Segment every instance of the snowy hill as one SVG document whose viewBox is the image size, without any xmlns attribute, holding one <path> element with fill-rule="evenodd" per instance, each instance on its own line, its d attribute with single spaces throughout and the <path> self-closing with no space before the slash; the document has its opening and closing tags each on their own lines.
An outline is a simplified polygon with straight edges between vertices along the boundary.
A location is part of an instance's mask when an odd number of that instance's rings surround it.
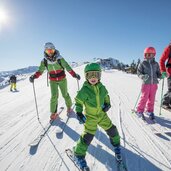
<svg viewBox="0 0 171 171">
<path fill-rule="evenodd" d="M 0 72 L 0 77 L 6 77 L 13 74 L 15 75 L 24 74 L 35 72 L 38 68 L 37 66 L 30 66 L 28 67 L 19 69 L 10 71 L 4 71 Z"/>
<path fill-rule="evenodd" d="M 18 81 L 22 80 L 26 78 L 26 74 L 34 72 L 39 68 L 36 66 L 28 66 L 30 67 L 15 70 L 9 71 L 4 71 L 0 72 L 0 89 L 5 87 L 9 85 L 9 77 L 14 74 L 15 75 L 17 76 L 17 81 Z"/>
<path fill-rule="evenodd" d="M 73 163 L 68 158 L 65 153 L 65 148 L 72 148 L 75 144 L 83 130 L 83 125 L 80 125 L 73 113 L 62 135 L 57 135 L 58 122 L 52 126 L 40 143 L 37 147 L 30 147 L 29 145 L 37 136 L 42 130 L 42 124 L 44 128 L 49 120 L 49 109 L 50 89 L 46 83 L 46 74 L 44 74 L 39 79 L 35 80 L 35 87 L 38 106 L 38 109 L 41 125 L 38 121 L 37 117 L 32 84 L 26 79 L 18 82 L 18 86 L 19 92 L 11 93 L 8 87 L 0 90 L 0 170 L 3 171 L 32 171 L 75 171 L 77 170 Z M 155 105 L 156 123 L 152 124 L 144 122 L 133 114 L 131 114 L 131 110 L 134 106 L 138 95 L 140 91 L 141 83 L 140 79 L 135 75 L 131 75 L 115 70 L 109 70 L 102 73 L 102 81 L 108 90 L 110 96 L 112 108 L 109 110 L 108 114 L 112 121 L 118 128 L 121 138 L 122 151 L 129 171 L 157 171 L 162 170 L 167 171 L 171 170 L 171 113 L 162 109 L 162 114 L 160 117 L 159 115 L 161 90 L 161 82 L 160 82 L 156 98 Z M 99 128 L 87 152 L 86 159 L 91 171 L 112 171 L 116 170 L 116 166 L 114 158 L 114 153 L 112 147 L 106 134 L 101 128 Z M 73 100 L 78 90 L 78 82 L 67 73 L 69 93 Z M 84 66 L 80 66 L 74 69 L 74 70 L 81 75 L 81 81 L 79 81 L 80 88 L 84 81 Z M 66 120 L 66 107 L 63 112 L 60 114 L 61 122 Z M 60 94 L 58 101 L 59 103 L 58 107 L 65 106 L 64 101 Z M 164 91 L 166 91 L 166 87 L 165 85 Z"/>
</svg>

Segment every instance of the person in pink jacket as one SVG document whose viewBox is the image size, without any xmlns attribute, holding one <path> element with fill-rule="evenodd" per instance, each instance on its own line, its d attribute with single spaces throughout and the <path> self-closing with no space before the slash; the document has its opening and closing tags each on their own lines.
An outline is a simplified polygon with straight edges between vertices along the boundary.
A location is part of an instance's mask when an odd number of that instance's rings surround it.
<svg viewBox="0 0 171 171">
<path fill-rule="evenodd" d="M 142 119 L 146 119 L 145 118 L 143 113 L 146 112 L 149 116 L 150 119 L 154 119 L 154 107 L 155 97 L 158 86 L 158 78 L 161 78 L 161 74 L 160 70 L 159 65 L 155 60 L 156 51 L 155 48 L 151 47 L 147 47 L 144 51 L 144 60 L 139 64 L 137 72 L 138 77 L 142 79 L 142 80 L 141 96 L 137 107 L 137 112 L 138 116 L 142 117 Z"/>
</svg>

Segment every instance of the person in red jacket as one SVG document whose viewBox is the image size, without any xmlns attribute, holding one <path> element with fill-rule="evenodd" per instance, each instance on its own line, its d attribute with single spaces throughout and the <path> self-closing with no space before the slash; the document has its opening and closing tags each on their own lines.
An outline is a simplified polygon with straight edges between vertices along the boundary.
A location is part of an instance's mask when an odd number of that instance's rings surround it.
<svg viewBox="0 0 171 171">
<path fill-rule="evenodd" d="M 167 108 L 171 109 L 171 42 L 164 50 L 164 51 L 161 56 L 160 59 L 160 68 L 162 75 L 162 77 L 163 79 L 167 77 L 168 89 L 167 93 L 164 95 L 162 103 L 162 107 L 167 109 Z"/>
</svg>

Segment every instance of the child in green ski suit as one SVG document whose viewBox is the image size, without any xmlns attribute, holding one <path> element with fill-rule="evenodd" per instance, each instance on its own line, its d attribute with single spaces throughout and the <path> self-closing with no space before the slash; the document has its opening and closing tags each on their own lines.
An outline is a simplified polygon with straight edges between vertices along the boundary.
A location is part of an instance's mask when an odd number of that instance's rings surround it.
<svg viewBox="0 0 171 171">
<path fill-rule="evenodd" d="M 85 157 L 87 149 L 91 142 L 96 132 L 97 128 L 98 125 L 104 129 L 108 135 L 110 139 L 111 144 L 115 147 L 114 148 L 116 154 L 120 154 L 120 137 L 117 129 L 115 125 L 113 125 L 111 121 L 106 112 L 108 111 L 111 106 L 110 103 L 110 99 L 108 93 L 108 92 L 105 87 L 100 81 L 101 75 L 101 69 L 98 63 L 92 63 L 87 65 L 86 66 L 84 71 L 85 73 L 86 80 L 83 85 L 83 86 L 79 92 L 78 93 L 75 99 L 76 103 L 76 111 L 77 117 L 80 122 L 80 123 L 84 123 L 84 131 L 77 143 L 77 145 L 73 148 L 74 150 L 74 154 L 77 164 L 81 163 L 86 165 Z M 83 106 L 85 110 L 83 115 Z"/>
<path fill-rule="evenodd" d="M 34 79 L 38 78 L 43 73 L 46 68 L 47 70 L 49 75 L 51 92 L 50 108 L 51 114 L 50 118 L 52 120 L 56 119 L 57 115 L 57 113 L 58 101 L 57 103 L 59 93 L 58 92 L 58 87 L 60 88 L 61 92 L 66 104 L 67 108 L 67 112 L 70 112 L 71 110 L 72 102 L 70 96 L 68 92 L 67 86 L 67 82 L 66 78 L 65 69 L 75 78 L 80 80 L 80 76 L 74 72 L 70 66 L 65 60 L 59 53 L 59 51 L 55 49 L 55 47 L 51 42 L 47 42 L 45 45 L 44 49 L 44 59 L 42 60 L 38 70 L 35 74 L 30 77 L 30 82 L 34 83 Z"/>
</svg>

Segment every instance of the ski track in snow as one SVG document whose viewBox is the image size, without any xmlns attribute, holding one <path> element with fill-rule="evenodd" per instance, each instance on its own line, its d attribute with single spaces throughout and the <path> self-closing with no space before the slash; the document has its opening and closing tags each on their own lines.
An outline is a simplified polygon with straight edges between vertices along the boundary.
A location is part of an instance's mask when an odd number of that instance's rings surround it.
<svg viewBox="0 0 171 171">
<path fill-rule="evenodd" d="M 136 117 L 134 122 L 135 122 L 140 126 L 145 133 L 145 135 L 144 135 L 146 140 L 149 144 L 153 144 L 151 145 L 153 148 L 155 153 L 156 151 L 158 152 L 157 155 L 161 154 L 160 155 L 160 160 L 162 159 L 165 161 L 163 162 L 168 164 L 162 164 L 160 161 L 158 161 L 160 165 L 162 165 L 167 169 L 169 169 L 171 167 L 171 163 L 167 156 L 168 156 L 168 154 L 166 150 L 162 148 L 162 144 L 157 140 L 155 136 L 154 135 L 153 137 L 151 133 L 148 133 L 148 131 L 144 125 L 143 121 L 139 119 L 139 122 Z M 129 104 L 129 101 L 128 101 L 125 103 L 123 99 L 127 99 L 128 100 L 125 94 L 121 93 L 121 95 L 121 96 L 120 96 L 118 96 L 120 100 L 120 105 L 119 103 L 120 107 L 122 103 L 124 105 L 127 104 Z M 148 127 L 153 127 L 152 125 L 148 124 L 147 123 L 147 127 L 150 126 Z M 125 108 L 126 107 L 122 107 L 121 106 L 120 111 L 121 114 L 121 110 Z M 123 96 L 125 96 L 126 98 L 121 98 L 122 95 Z M 160 128 L 159 131 L 160 133 Z M 156 129 L 157 132 L 157 129 L 155 128 Z M 162 150 L 161 152 L 161 148 Z M 155 127 L 155 124 L 154 126 Z"/>
<path fill-rule="evenodd" d="M 17 170 L 24 171 L 29 171 L 33 170 L 38 171 L 55 171 L 77 171 L 77 169 L 65 154 L 65 148 L 72 148 L 75 144 L 83 130 L 83 125 L 80 125 L 74 116 L 70 118 L 62 135 L 58 136 L 56 133 L 58 126 L 54 124 L 48 131 L 45 136 L 37 147 L 31 147 L 27 145 L 42 131 L 48 122 L 49 116 L 49 108 L 50 88 L 46 86 L 46 73 L 41 78 L 35 81 L 36 95 L 38 104 L 38 108 L 41 125 L 38 123 L 35 107 L 32 85 L 26 80 L 20 81 L 17 86 L 19 87 L 20 91 L 16 93 L 9 92 L 9 87 L 0 90 L 0 120 L 0 170 L 5 171 L 13 171 Z M 102 82 L 108 90 L 110 95 L 112 108 L 109 110 L 108 114 L 112 121 L 117 127 L 121 137 L 122 154 L 128 170 L 135 171 L 145 171 L 143 170 L 155 171 L 162 170 L 167 171 L 171 170 L 171 137 L 165 133 L 167 132 L 171 132 L 171 117 L 167 111 L 162 110 L 162 116 L 156 116 L 157 123 L 153 124 L 148 124 L 140 119 L 134 114 L 130 112 L 135 103 L 139 89 L 141 84 L 136 76 L 129 75 L 115 70 L 112 70 L 102 73 Z M 114 155 L 113 148 L 106 133 L 102 128 L 99 128 L 87 152 L 86 159 L 91 171 L 99 170 L 110 171 L 117 170 Z M 70 96 L 74 99 L 78 89 L 77 81 L 67 74 Z M 83 74 L 84 65 L 74 69 L 81 75 L 80 88 L 84 80 L 84 72 Z M 158 93 L 156 98 L 155 111 L 159 111 L 160 94 L 161 86 L 159 86 Z M 60 93 L 58 107 L 64 106 L 64 101 Z M 66 108 L 65 108 L 60 115 L 61 119 L 65 120 Z"/>
</svg>

